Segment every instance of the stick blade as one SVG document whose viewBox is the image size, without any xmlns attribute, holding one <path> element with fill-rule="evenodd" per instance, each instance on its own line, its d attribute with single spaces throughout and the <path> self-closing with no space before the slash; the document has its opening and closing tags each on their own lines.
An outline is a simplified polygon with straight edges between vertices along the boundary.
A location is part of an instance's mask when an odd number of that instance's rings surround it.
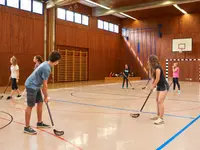
<svg viewBox="0 0 200 150">
<path fill-rule="evenodd" d="M 57 136 L 61 136 L 64 135 L 64 131 L 60 131 L 53 129 L 55 130 L 53 130 L 55 135 Z"/>
<path fill-rule="evenodd" d="M 131 114 L 129 115 L 133 118 L 137 118 L 141 115 L 138 113 L 136 114 Z"/>
<path fill-rule="evenodd" d="M 143 90 L 147 88 L 145 87 L 142 88 Z"/>
<path fill-rule="evenodd" d="M 135 88 L 132 88 L 132 90 L 135 90 Z"/>
</svg>

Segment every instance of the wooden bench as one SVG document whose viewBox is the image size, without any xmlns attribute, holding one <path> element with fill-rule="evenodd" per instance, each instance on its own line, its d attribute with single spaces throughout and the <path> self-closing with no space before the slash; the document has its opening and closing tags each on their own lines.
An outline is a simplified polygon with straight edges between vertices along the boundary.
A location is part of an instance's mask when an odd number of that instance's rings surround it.
<svg viewBox="0 0 200 150">
<path fill-rule="evenodd" d="M 122 82 L 123 78 L 121 77 L 105 77 L 104 81 L 105 80 L 107 82 Z M 141 77 L 129 77 L 130 82 L 131 81 L 134 81 L 141 80 Z"/>
</svg>

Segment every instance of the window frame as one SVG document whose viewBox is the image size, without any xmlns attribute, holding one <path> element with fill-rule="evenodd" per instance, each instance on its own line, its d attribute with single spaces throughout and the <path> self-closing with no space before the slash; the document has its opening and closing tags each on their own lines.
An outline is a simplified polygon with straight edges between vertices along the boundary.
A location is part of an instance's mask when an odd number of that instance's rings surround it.
<svg viewBox="0 0 200 150">
<path fill-rule="evenodd" d="M 82 24 L 82 14 L 75 12 L 74 13 L 74 22 L 78 24 Z M 80 23 L 78 22 L 76 22 L 76 14 L 80 15 Z"/>
<path fill-rule="evenodd" d="M 127 29 L 126 28 L 122 28 L 122 35 L 123 37 L 127 37 Z M 123 32 L 123 30 L 124 30 L 124 31 Z M 125 33 L 125 34 L 124 35 L 124 33 Z"/>
<path fill-rule="evenodd" d="M 104 28 L 103 29 L 107 31 L 109 31 L 109 22 L 105 21 L 103 21 L 103 24 Z M 105 22 L 107 25 L 107 29 L 105 29 Z"/>
<path fill-rule="evenodd" d="M 74 12 L 70 10 L 66 10 L 66 21 L 73 22 L 75 22 L 75 14 L 74 16 L 75 13 Z M 67 13 L 67 12 L 72 12 L 73 14 L 73 20 L 68 20 Z"/>
<path fill-rule="evenodd" d="M 4 4 L 0 4 L 0 5 L 5 6 L 6 6 L 6 0 L 2 0 L 4 1 Z"/>
<path fill-rule="evenodd" d="M 114 32 L 114 26 L 116 24 L 110 23 L 109 24 L 109 31 L 111 32 Z M 113 26 L 112 30 L 113 29 L 112 31 L 110 29 L 110 25 L 112 25 Z"/>
<path fill-rule="evenodd" d="M 66 20 L 66 10 L 62 8 L 57 8 L 57 17 L 56 15 L 57 19 L 63 20 Z M 60 18 L 58 18 L 58 11 L 59 9 L 64 10 L 65 14 L 65 15 L 64 19 Z"/>
<path fill-rule="evenodd" d="M 8 1 L 14 1 L 12 0 L 5 0 L 5 6 L 13 8 L 20 9 L 20 2 L 22 1 L 18 0 L 15 1 L 18 1 L 18 7 L 14 7 L 10 5 L 8 5 Z"/>
<path fill-rule="evenodd" d="M 96 26 L 100 29 L 104 30 L 104 21 L 102 20 L 98 20 L 98 24 L 97 22 L 98 25 Z M 102 28 L 99 27 L 99 21 L 103 22 L 102 23 Z"/>
<path fill-rule="evenodd" d="M 25 11 L 29 12 L 33 12 L 33 8 L 32 10 L 33 6 L 33 0 L 30 0 L 30 10 L 22 9 L 21 4 L 22 4 L 22 0 L 18 0 L 20 1 L 20 4 L 19 9 Z"/>
<path fill-rule="evenodd" d="M 44 13 L 44 4 L 41 2 L 34 0 L 32 0 L 32 12 L 38 14 L 43 15 Z M 42 13 L 34 12 L 34 2 L 36 2 L 42 4 Z"/>
<path fill-rule="evenodd" d="M 82 15 L 82 25 L 89 26 L 89 16 L 85 15 Z M 87 25 L 83 23 L 83 17 L 87 17 L 88 21 L 87 19 Z"/>
<path fill-rule="evenodd" d="M 114 25 L 114 33 L 120 33 L 119 32 L 119 25 L 115 24 Z M 115 28 L 117 25 L 117 30 L 118 28 L 117 32 L 116 32 Z"/>
</svg>

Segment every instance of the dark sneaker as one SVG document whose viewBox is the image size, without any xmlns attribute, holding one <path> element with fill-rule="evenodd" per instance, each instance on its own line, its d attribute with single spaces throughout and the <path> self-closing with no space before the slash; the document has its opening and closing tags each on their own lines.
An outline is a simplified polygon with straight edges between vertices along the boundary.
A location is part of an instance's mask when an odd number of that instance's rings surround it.
<svg viewBox="0 0 200 150">
<path fill-rule="evenodd" d="M 50 126 L 45 124 L 42 122 L 41 123 L 37 123 L 37 127 L 40 128 L 50 128 Z"/>
<path fill-rule="evenodd" d="M 37 132 L 30 127 L 24 127 L 24 133 L 26 133 L 32 135 L 37 134 Z"/>
<path fill-rule="evenodd" d="M 18 95 L 17 98 L 20 98 L 21 96 L 22 95 Z"/>
<path fill-rule="evenodd" d="M 10 96 L 8 96 L 7 99 L 8 100 L 12 99 L 12 97 Z"/>
</svg>

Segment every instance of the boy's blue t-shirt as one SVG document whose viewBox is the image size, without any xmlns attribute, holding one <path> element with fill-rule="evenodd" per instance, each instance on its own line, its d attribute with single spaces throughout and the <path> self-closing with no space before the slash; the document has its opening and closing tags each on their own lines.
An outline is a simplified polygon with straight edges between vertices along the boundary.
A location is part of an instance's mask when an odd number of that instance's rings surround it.
<svg viewBox="0 0 200 150">
<path fill-rule="evenodd" d="M 47 61 L 43 62 L 43 63 L 39 65 L 39 67 L 35 69 L 32 73 L 27 79 L 25 83 L 25 85 L 28 89 L 29 88 L 37 90 L 40 89 L 42 85 L 44 80 L 48 80 L 49 76 L 51 72 L 51 67 Z"/>
</svg>

